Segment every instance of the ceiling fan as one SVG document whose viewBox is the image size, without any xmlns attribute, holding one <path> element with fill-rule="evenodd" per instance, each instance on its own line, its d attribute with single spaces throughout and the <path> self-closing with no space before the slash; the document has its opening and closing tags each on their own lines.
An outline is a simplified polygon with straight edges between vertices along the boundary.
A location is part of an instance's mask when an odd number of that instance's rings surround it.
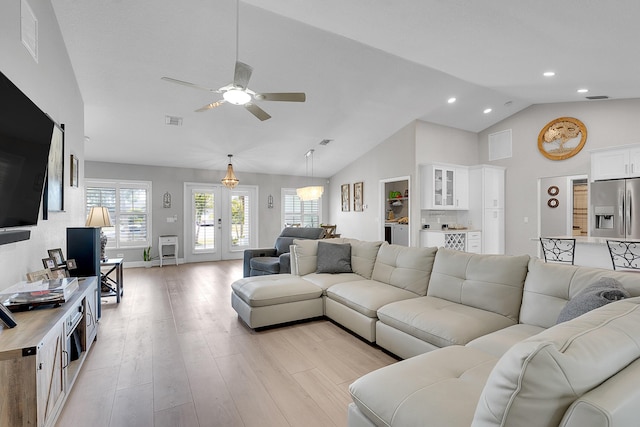
<svg viewBox="0 0 640 427">
<path fill-rule="evenodd" d="M 160 79 L 170 82 L 198 89 L 222 94 L 223 99 L 213 102 L 194 111 L 201 112 L 216 108 L 225 103 L 244 106 L 247 110 L 260 120 L 264 121 L 272 117 L 256 104 L 255 105 L 254 100 L 267 101 L 305 102 L 306 98 L 305 93 L 301 92 L 259 93 L 255 92 L 248 88 L 248 83 L 253 71 L 252 67 L 238 60 L 239 10 L 239 0 L 236 0 L 236 61 L 233 82 L 218 89 L 214 89 L 188 82 L 168 77 L 163 77 Z"/>
</svg>

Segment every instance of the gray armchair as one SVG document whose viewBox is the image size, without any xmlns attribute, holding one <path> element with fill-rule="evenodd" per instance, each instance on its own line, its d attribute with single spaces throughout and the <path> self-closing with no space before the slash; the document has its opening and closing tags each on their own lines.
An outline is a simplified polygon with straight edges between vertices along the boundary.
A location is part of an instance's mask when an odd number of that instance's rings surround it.
<svg viewBox="0 0 640 427">
<path fill-rule="evenodd" d="M 244 251 L 244 258 L 243 273 L 244 277 L 275 274 L 286 273 L 291 273 L 289 248 L 294 239 L 319 239 L 323 237 L 325 232 L 324 228 L 310 228 L 286 227 L 282 231 L 279 237 L 277 237 L 274 248 L 270 248 L 248 249 Z"/>
</svg>

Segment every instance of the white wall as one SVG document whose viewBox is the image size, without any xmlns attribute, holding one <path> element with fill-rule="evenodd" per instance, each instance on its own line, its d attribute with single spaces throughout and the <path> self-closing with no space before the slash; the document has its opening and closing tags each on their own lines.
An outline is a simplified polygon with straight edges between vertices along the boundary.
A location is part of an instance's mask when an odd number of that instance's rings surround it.
<svg viewBox="0 0 640 427">
<path fill-rule="evenodd" d="M 47 249 L 62 248 L 66 255 L 66 227 L 84 225 L 84 215 L 82 205 L 82 177 L 80 181 L 80 187 L 74 188 L 69 187 L 69 155 L 73 154 L 80 159 L 80 172 L 82 176 L 84 153 L 84 120 L 83 103 L 54 12 L 50 1 L 34 0 L 27 0 L 38 20 L 39 46 L 39 59 L 37 64 L 20 41 L 20 0 L 3 0 L 0 4 L 0 70 L 37 105 L 55 121 L 66 125 L 65 151 L 64 190 L 65 212 L 51 212 L 47 221 L 40 220 L 36 227 L 32 227 L 30 240 L 0 246 L 0 290 L 26 279 L 26 272 L 43 269 L 41 259 L 47 257 Z"/>
<path fill-rule="evenodd" d="M 488 134 L 512 128 L 513 148 L 513 158 L 490 162 L 494 164 L 507 167 L 506 176 L 506 254 L 536 254 L 538 242 L 531 239 L 537 237 L 538 212 L 537 197 L 537 183 L 539 177 L 590 174 L 590 155 L 588 150 L 640 142 L 640 99 L 591 101 L 537 105 L 532 106 L 479 133 L 479 163 L 488 163 Z M 564 116 L 575 117 L 585 124 L 588 136 L 584 148 L 574 157 L 560 161 L 555 161 L 545 158 L 537 149 L 537 138 L 540 131 L 551 120 Z M 528 217 L 528 223 L 524 222 L 524 217 Z"/>
<path fill-rule="evenodd" d="M 381 190 L 379 186 L 379 180 L 404 176 L 411 176 L 411 182 L 409 192 L 411 196 L 415 173 L 415 123 L 412 122 L 355 161 L 330 178 L 330 192 L 333 196 L 330 201 L 330 222 L 337 225 L 337 231 L 341 236 L 365 240 L 382 240 L 384 219 L 382 215 L 382 209 Z M 353 212 L 353 186 L 354 182 L 363 182 L 364 195 L 363 202 L 366 206 L 363 212 Z M 340 193 L 341 184 L 350 184 L 351 210 L 347 212 L 342 212 L 341 207 Z"/>
<path fill-rule="evenodd" d="M 139 180 L 152 181 L 152 256 L 158 256 L 157 240 L 159 235 L 172 234 L 179 235 L 179 257 L 183 259 L 185 246 L 183 237 L 184 231 L 184 182 L 219 184 L 227 170 L 208 170 L 150 166 L 86 161 L 85 178 L 104 179 Z M 241 185 L 259 185 L 258 202 L 259 227 L 258 236 L 258 247 L 272 247 L 283 227 L 281 219 L 281 188 L 295 188 L 309 183 L 309 178 L 293 176 L 244 173 L 234 168 Z M 135 249 L 119 249 L 107 250 L 107 255 L 114 258 L 117 253 L 124 253 L 126 261 L 142 261 L 142 248 Z M 322 198 L 323 206 L 323 221 L 328 222 L 329 201 L 332 193 L 326 184 L 326 178 L 313 178 L 313 184 L 325 186 L 325 192 Z M 172 196 L 172 208 L 162 208 L 162 195 L 168 191 Z M 274 197 L 274 205 L 272 209 L 267 208 L 267 199 L 270 194 Z M 177 214 L 178 221 L 174 223 L 167 223 L 166 218 Z"/>
</svg>

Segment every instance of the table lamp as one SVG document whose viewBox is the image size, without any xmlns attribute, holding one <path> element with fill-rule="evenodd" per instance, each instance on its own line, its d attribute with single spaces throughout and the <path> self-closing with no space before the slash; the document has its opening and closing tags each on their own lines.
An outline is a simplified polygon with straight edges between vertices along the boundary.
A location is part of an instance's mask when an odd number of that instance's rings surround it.
<svg viewBox="0 0 640 427">
<path fill-rule="evenodd" d="M 106 261 L 105 249 L 107 242 L 107 237 L 102 230 L 102 227 L 111 227 L 112 225 L 108 209 L 105 207 L 92 207 L 90 211 L 86 221 L 85 226 L 90 227 L 100 227 L 100 237 L 101 251 L 100 256 L 102 261 Z"/>
</svg>

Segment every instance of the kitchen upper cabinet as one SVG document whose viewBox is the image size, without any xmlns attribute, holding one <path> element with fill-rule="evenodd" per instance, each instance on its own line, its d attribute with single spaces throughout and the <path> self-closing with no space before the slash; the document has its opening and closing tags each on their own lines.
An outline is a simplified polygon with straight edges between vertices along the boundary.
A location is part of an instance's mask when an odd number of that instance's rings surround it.
<svg viewBox="0 0 640 427">
<path fill-rule="evenodd" d="M 503 168 L 491 168 L 484 168 L 483 172 L 484 208 L 500 209 L 504 208 L 505 200 L 505 179 L 504 177 L 505 173 Z"/>
<path fill-rule="evenodd" d="M 619 148 L 591 151 L 591 181 L 633 177 L 640 177 L 640 145 L 632 145 Z"/>
<path fill-rule="evenodd" d="M 468 168 L 464 166 L 437 164 L 420 165 L 422 194 L 421 201 L 421 209 L 442 210 L 467 210 L 469 205 L 469 191 Z"/>
</svg>

